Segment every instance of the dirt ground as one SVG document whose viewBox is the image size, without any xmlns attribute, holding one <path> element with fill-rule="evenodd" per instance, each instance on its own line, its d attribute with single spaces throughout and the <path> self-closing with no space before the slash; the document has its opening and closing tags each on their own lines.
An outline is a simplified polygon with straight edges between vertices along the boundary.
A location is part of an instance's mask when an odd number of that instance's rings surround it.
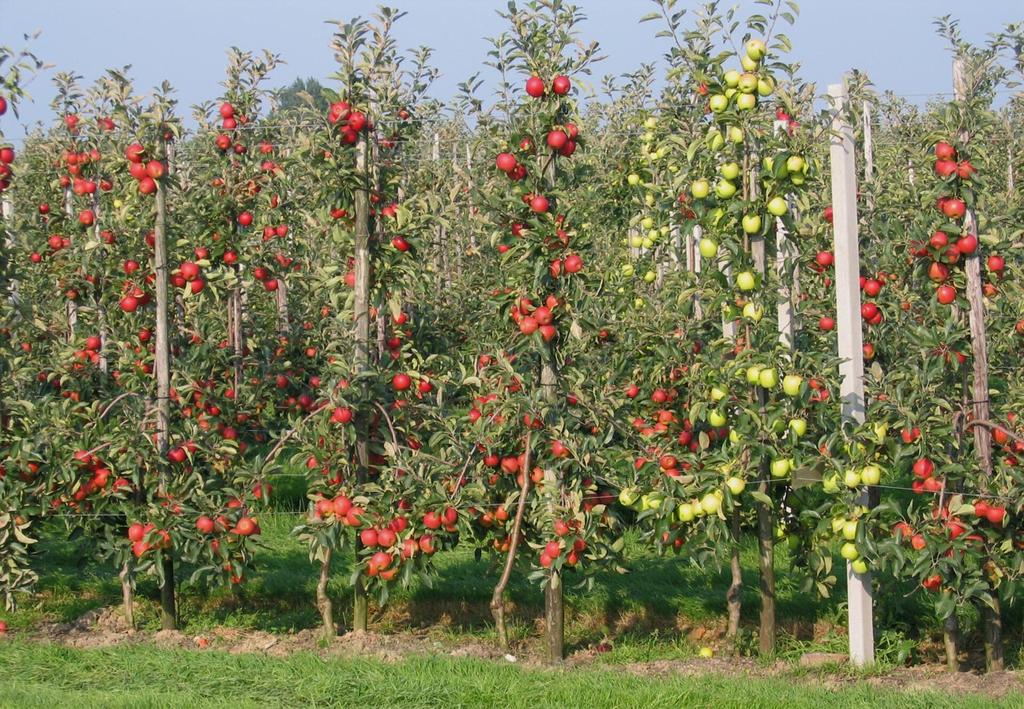
<svg viewBox="0 0 1024 709">
<path fill-rule="evenodd" d="M 282 634 L 222 627 L 200 635 L 188 635 L 179 631 L 144 632 L 130 628 L 117 606 L 90 611 L 73 622 L 41 624 L 25 634 L 28 639 L 82 649 L 107 647 L 130 643 L 150 643 L 158 647 L 263 654 L 274 657 L 284 657 L 297 652 L 310 652 L 326 657 L 373 657 L 385 662 L 397 662 L 409 656 L 444 655 L 514 663 L 537 669 L 545 667 L 536 649 L 527 646 L 514 649 L 518 655 L 507 654 L 489 643 L 440 638 L 423 633 L 406 632 L 385 634 L 352 632 L 339 635 L 328 642 L 323 641 L 319 630 L 304 630 L 296 633 Z M 843 668 L 841 656 L 807 655 L 798 665 L 788 662 L 762 663 L 750 658 L 736 657 L 698 658 L 627 663 L 616 667 L 641 677 L 724 675 L 759 677 L 787 677 L 797 682 L 837 687 L 863 681 L 876 686 L 906 691 L 926 690 L 954 695 L 975 694 L 998 698 L 1014 692 L 1024 694 L 1024 674 L 1014 671 L 984 674 L 973 672 L 950 673 L 940 664 L 921 664 L 866 676 Z M 606 645 L 577 650 L 567 658 L 566 667 L 600 666 L 600 658 L 609 650 Z M 721 635 L 717 629 L 693 634 L 714 645 Z"/>
</svg>

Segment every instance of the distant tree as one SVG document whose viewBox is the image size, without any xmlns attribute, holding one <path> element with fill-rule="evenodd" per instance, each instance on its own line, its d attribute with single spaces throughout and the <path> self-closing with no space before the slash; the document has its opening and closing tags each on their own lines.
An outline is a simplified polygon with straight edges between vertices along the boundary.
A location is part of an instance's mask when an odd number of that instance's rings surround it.
<svg viewBox="0 0 1024 709">
<path fill-rule="evenodd" d="M 307 104 L 311 98 L 313 106 L 322 111 L 326 111 L 330 100 L 324 94 L 324 89 L 317 79 L 309 77 L 305 79 L 296 78 L 293 83 L 276 91 L 277 111 L 286 112 Z"/>
</svg>

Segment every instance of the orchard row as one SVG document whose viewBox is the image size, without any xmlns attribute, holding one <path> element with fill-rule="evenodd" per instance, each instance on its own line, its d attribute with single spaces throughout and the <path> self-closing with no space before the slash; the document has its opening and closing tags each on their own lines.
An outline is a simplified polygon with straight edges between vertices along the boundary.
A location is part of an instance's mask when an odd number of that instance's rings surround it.
<svg viewBox="0 0 1024 709">
<path fill-rule="evenodd" d="M 998 54 L 1005 43 L 973 48 L 944 26 L 958 61 L 957 99 L 916 110 L 851 78 L 847 105 L 823 107 L 787 59 L 789 39 L 773 29 L 795 20 L 796 6 L 780 0 L 735 25 L 711 7 L 688 28 L 669 0 L 654 17 L 675 40 L 660 93 L 651 91 L 652 67 L 609 86 L 605 99 L 584 98 L 599 47 L 578 41 L 579 12 L 559 3 L 541 0 L 511 6 L 491 57 L 506 82 L 489 105 L 474 78 L 449 105 L 432 98 L 429 51 L 401 52 L 393 36 L 394 9 L 338 25 L 331 47 L 339 63 L 332 87 L 285 98 L 267 87 L 280 58 L 231 50 L 223 95 L 195 109 L 200 128 L 186 135 L 169 85 L 140 100 L 126 75 L 112 70 L 88 88 L 73 74 L 58 74 L 54 124 L 32 132 L 18 149 L 0 139 L 0 192 L 4 205 L 0 460 L 0 584 L 8 607 L 32 594 L 36 530 L 53 524 L 92 539 L 96 556 L 118 565 L 130 622 L 138 576 L 158 577 L 164 627 L 177 625 L 176 583 L 241 584 L 259 559 L 260 515 L 275 507 L 274 479 L 304 476 L 309 505 L 296 529 L 319 575 L 316 603 L 328 636 L 338 632 L 328 588 L 335 556 L 353 558 L 354 628 L 366 628 L 368 602 L 433 571 L 434 555 L 467 545 L 489 553 L 497 577 L 492 609 L 500 642 L 506 643 L 504 590 L 512 574 L 524 574 L 544 589 L 547 658 L 563 657 L 564 586 L 629 569 L 622 535 L 634 529 L 651 549 L 700 565 L 730 564 L 728 639 L 740 633 L 741 549 L 759 546 L 761 651 L 776 647 L 775 554 L 790 555 L 810 594 L 831 594 L 846 561 L 851 579 L 880 593 L 910 585 L 933 600 L 956 659 L 956 606 L 974 602 L 985 611 L 989 667 L 1001 667 L 1000 603 L 1014 595 L 1024 572 L 1020 356 L 1022 336 L 1016 157 L 1004 131 L 1021 113 L 1019 96 L 997 110 L 994 93 L 1011 75 Z M 829 144 L 835 119 L 855 130 L 860 192 L 854 204 L 833 205 Z M 859 232 L 859 293 L 838 294 L 833 220 L 854 211 Z M 852 326 L 863 339 L 865 416 L 849 416 L 839 343 Z M 40 67 L 31 55 L 4 51 L 9 69 L 0 79 L 0 116 L 25 99 L 18 81 Z M 856 295 L 860 319 L 851 325 L 836 308 Z"/>
</svg>

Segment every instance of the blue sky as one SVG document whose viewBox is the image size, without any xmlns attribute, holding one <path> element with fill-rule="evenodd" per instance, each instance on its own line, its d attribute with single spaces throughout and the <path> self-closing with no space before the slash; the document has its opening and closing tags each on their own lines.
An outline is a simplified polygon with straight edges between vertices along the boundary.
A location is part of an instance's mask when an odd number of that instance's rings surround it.
<svg viewBox="0 0 1024 709">
<path fill-rule="evenodd" d="M 63 70 L 72 70 L 92 81 L 106 68 L 131 64 L 136 86 L 144 91 L 166 78 L 175 86 L 184 107 L 217 96 L 225 64 L 224 49 L 233 45 L 252 50 L 267 48 L 282 55 L 287 64 L 275 73 L 280 85 L 300 76 L 326 77 L 334 66 L 328 43 L 332 28 L 323 21 L 371 13 L 378 3 L 366 0 L 181 0 L 173 4 L 137 0 L 0 0 L 0 44 L 16 48 L 24 46 L 22 34 L 42 29 L 42 35 L 30 45 L 39 57 Z M 794 44 L 793 58 L 803 63 L 803 75 L 823 87 L 854 67 L 867 71 L 878 86 L 904 95 L 949 91 L 951 60 L 930 22 L 946 13 L 959 17 L 965 38 L 978 42 L 1007 23 L 1024 19 L 1024 2 L 1014 0 L 802 0 L 799 23 L 789 32 Z M 392 0 L 389 4 L 409 11 L 396 32 L 404 48 L 424 44 L 435 48 L 434 64 L 443 72 L 434 93 L 442 98 L 453 95 L 456 85 L 479 67 L 489 46 L 483 38 L 504 29 L 494 9 L 504 7 L 502 0 Z M 595 75 L 631 71 L 645 61 L 656 61 L 665 49 L 664 41 L 654 39 L 655 23 L 639 24 L 638 18 L 655 7 L 647 0 L 577 0 L 588 19 L 582 29 L 583 39 L 599 41 L 608 59 L 595 66 Z M 53 95 L 51 71 L 29 86 L 36 103 L 23 109 L 24 120 L 50 120 L 49 102 Z M 680 8 L 698 3 L 680 0 Z"/>
</svg>

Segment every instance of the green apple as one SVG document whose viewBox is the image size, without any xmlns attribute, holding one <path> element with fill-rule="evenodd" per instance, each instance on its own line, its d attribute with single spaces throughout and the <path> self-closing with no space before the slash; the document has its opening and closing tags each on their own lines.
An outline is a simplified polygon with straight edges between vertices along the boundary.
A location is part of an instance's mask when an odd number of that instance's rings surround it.
<svg viewBox="0 0 1024 709">
<path fill-rule="evenodd" d="M 789 421 L 789 428 L 797 437 L 801 437 L 805 435 L 807 430 L 807 423 L 805 419 L 801 418 L 794 418 Z"/>
<path fill-rule="evenodd" d="M 786 161 L 786 168 L 792 173 L 801 171 L 807 166 L 805 161 L 800 155 L 790 155 Z"/>
<path fill-rule="evenodd" d="M 789 176 L 792 183 L 797 186 L 804 184 L 805 180 L 805 176 L 801 173 L 790 173 Z"/>
<path fill-rule="evenodd" d="M 716 514 L 720 511 L 722 504 L 722 498 L 715 494 L 709 493 L 702 498 L 700 502 L 701 508 L 706 515 Z"/>
<path fill-rule="evenodd" d="M 849 520 L 844 523 L 841 531 L 842 535 L 845 540 L 852 541 L 856 539 L 859 526 L 859 522 L 855 520 Z"/>
<path fill-rule="evenodd" d="M 847 542 L 842 545 L 840 552 L 841 556 L 845 559 L 852 561 L 860 557 L 860 553 L 855 544 Z"/>
<path fill-rule="evenodd" d="M 643 125 L 647 130 L 653 130 L 657 125 L 657 118 L 653 116 L 646 118 Z"/>
<path fill-rule="evenodd" d="M 799 395 L 803 380 L 799 375 L 789 374 L 784 377 L 782 385 L 784 393 L 791 397 L 795 397 Z"/>
<path fill-rule="evenodd" d="M 742 93 L 737 96 L 736 101 L 737 110 L 745 111 L 753 110 L 757 105 L 757 95 L 750 93 Z"/>
<path fill-rule="evenodd" d="M 730 70 L 725 73 L 723 77 L 725 85 L 731 88 L 737 87 L 740 77 L 740 73 L 735 70 Z"/>
<path fill-rule="evenodd" d="M 775 86 L 773 79 L 769 77 L 761 77 L 758 82 L 758 94 L 763 97 L 769 96 L 774 92 Z"/>
<path fill-rule="evenodd" d="M 643 245 L 643 236 L 639 234 L 632 234 L 629 239 L 629 245 L 633 248 L 641 248 Z"/>
<path fill-rule="evenodd" d="M 680 522 L 688 522 L 693 520 L 695 516 L 693 504 L 684 502 L 677 507 L 677 516 Z"/>
<path fill-rule="evenodd" d="M 788 205 L 785 199 L 779 196 L 777 196 L 768 201 L 767 210 L 773 215 L 777 217 L 783 216 L 788 210 Z"/>
<path fill-rule="evenodd" d="M 823 479 L 823 491 L 830 494 L 838 493 L 839 489 L 839 478 L 838 474 L 831 474 Z"/>
<path fill-rule="evenodd" d="M 748 384 L 757 385 L 759 381 L 760 373 L 763 367 L 755 364 L 748 367 L 745 371 L 745 377 Z"/>
<path fill-rule="evenodd" d="M 652 193 L 647 193 L 644 197 L 644 202 L 646 206 L 653 206 L 655 203 L 655 197 Z"/>
<path fill-rule="evenodd" d="M 772 461 L 771 466 L 771 473 L 772 477 L 782 478 L 790 473 L 792 466 L 791 460 L 787 458 L 780 458 Z"/>
<path fill-rule="evenodd" d="M 748 271 L 740 272 L 736 277 L 736 284 L 739 289 L 743 291 L 752 291 L 756 286 L 756 277 L 752 272 Z"/>
<path fill-rule="evenodd" d="M 707 138 L 708 145 L 712 151 L 717 151 L 724 147 L 725 139 L 722 134 L 718 129 L 714 128 L 709 131 Z"/>
<path fill-rule="evenodd" d="M 765 56 L 766 50 L 766 45 L 764 41 L 756 38 L 748 41 L 745 46 L 746 55 L 751 59 L 755 61 L 760 61 Z"/>
<path fill-rule="evenodd" d="M 621 505 L 628 507 L 633 507 L 640 498 L 639 492 L 634 488 L 625 488 L 620 491 L 619 498 L 618 498 Z"/>
<path fill-rule="evenodd" d="M 746 72 L 739 77 L 738 87 L 741 93 L 750 94 L 756 91 L 757 88 L 758 78 L 754 73 Z"/>
<path fill-rule="evenodd" d="M 862 482 L 861 475 L 857 470 L 851 469 L 846 471 L 844 478 L 844 483 L 848 488 L 859 488 Z"/>
<path fill-rule="evenodd" d="M 720 94 L 715 94 L 709 98 L 709 106 L 712 112 L 717 113 L 722 113 L 727 109 L 729 100 L 728 100 L 727 96 Z"/>
<path fill-rule="evenodd" d="M 706 237 L 699 240 L 698 249 L 702 257 L 708 259 L 712 259 L 716 257 L 718 252 L 718 244 L 711 239 Z"/>
<path fill-rule="evenodd" d="M 656 272 L 652 270 L 648 270 L 643 276 L 643 280 L 648 283 L 652 283 L 656 280 L 657 276 Z"/>
<path fill-rule="evenodd" d="M 734 444 L 738 444 L 742 441 L 739 432 L 735 428 L 731 428 L 729 432 L 729 438 L 730 442 Z"/>
<path fill-rule="evenodd" d="M 861 482 L 865 485 L 877 485 L 880 483 L 881 475 L 881 470 L 879 466 L 871 464 L 864 467 L 861 472 Z"/>
<path fill-rule="evenodd" d="M 761 231 L 762 223 L 761 215 L 756 214 L 743 215 L 742 222 L 742 227 L 744 232 L 748 234 L 756 234 Z"/>
<path fill-rule="evenodd" d="M 621 270 L 622 275 L 628 278 L 633 276 L 635 272 L 635 269 L 633 265 L 628 263 L 622 265 Z"/>
<path fill-rule="evenodd" d="M 831 527 L 833 534 L 840 535 L 847 521 L 845 517 L 840 516 L 832 517 L 831 523 Z"/>
<path fill-rule="evenodd" d="M 758 382 L 760 386 L 766 389 L 771 389 L 778 385 L 778 372 L 773 368 L 767 367 L 762 369 L 759 375 Z"/>
<path fill-rule="evenodd" d="M 641 227 L 646 230 L 653 228 L 654 224 L 653 218 L 648 216 L 643 218 L 640 222 Z"/>
<path fill-rule="evenodd" d="M 710 647 L 704 646 L 699 649 L 698 656 L 703 659 L 711 659 L 714 655 L 714 650 Z"/>
<path fill-rule="evenodd" d="M 716 386 L 711 389 L 710 393 L 710 397 L 713 402 L 717 402 L 726 397 L 728 394 L 727 390 Z"/>
<path fill-rule="evenodd" d="M 724 413 L 722 413 L 716 410 L 712 410 L 708 412 L 708 422 L 712 427 L 719 428 L 725 426 L 727 422 L 727 418 Z"/>
<path fill-rule="evenodd" d="M 716 183 L 715 190 L 716 196 L 721 199 L 728 199 L 733 197 L 737 191 L 735 184 L 728 180 L 723 178 Z"/>
<path fill-rule="evenodd" d="M 640 184 L 641 179 L 639 175 L 635 173 L 630 173 L 627 177 L 627 183 L 631 186 L 636 186 Z"/>
<path fill-rule="evenodd" d="M 850 566 L 854 573 L 859 574 L 864 574 L 868 572 L 869 568 L 867 562 L 862 558 L 857 558 L 852 561 Z"/>
<path fill-rule="evenodd" d="M 739 127 L 735 126 L 730 126 L 728 129 L 728 137 L 729 141 L 735 144 L 739 144 L 743 142 L 744 138 L 744 133 Z"/>
<path fill-rule="evenodd" d="M 725 163 L 719 166 L 719 172 L 721 176 L 730 181 L 735 180 L 739 175 L 740 171 L 740 167 L 738 163 L 734 161 Z"/>
<path fill-rule="evenodd" d="M 762 319 L 764 312 L 762 307 L 752 302 L 747 302 L 742 309 L 743 316 L 753 322 L 757 323 Z"/>
<path fill-rule="evenodd" d="M 733 496 L 737 496 L 741 494 L 745 488 L 746 483 L 744 479 L 735 476 L 731 476 L 724 482 Z"/>
<path fill-rule="evenodd" d="M 698 179 L 691 183 L 690 191 L 692 196 L 696 199 L 704 199 L 710 194 L 710 185 L 707 179 Z"/>
<path fill-rule="evenodd" d="M 642 237 L 641 243 L 642 247 L 648 249 L 652 248 L 655 242 L 648 236 Z"/>
<path fill-rule="evenodd" d="M 741 65 L 745 72 L 755 72 L 759 66 L 759 62 L 753 59 L 752 60 L 749 56 L 743 55 L 740 60 Z"/>
<path fill-rule="evenodd" d="M 727 99 L 731 99 L 738 93 L 738 89 L 734 88 L 727 88 L 724 93 Z"/>
</svg>

